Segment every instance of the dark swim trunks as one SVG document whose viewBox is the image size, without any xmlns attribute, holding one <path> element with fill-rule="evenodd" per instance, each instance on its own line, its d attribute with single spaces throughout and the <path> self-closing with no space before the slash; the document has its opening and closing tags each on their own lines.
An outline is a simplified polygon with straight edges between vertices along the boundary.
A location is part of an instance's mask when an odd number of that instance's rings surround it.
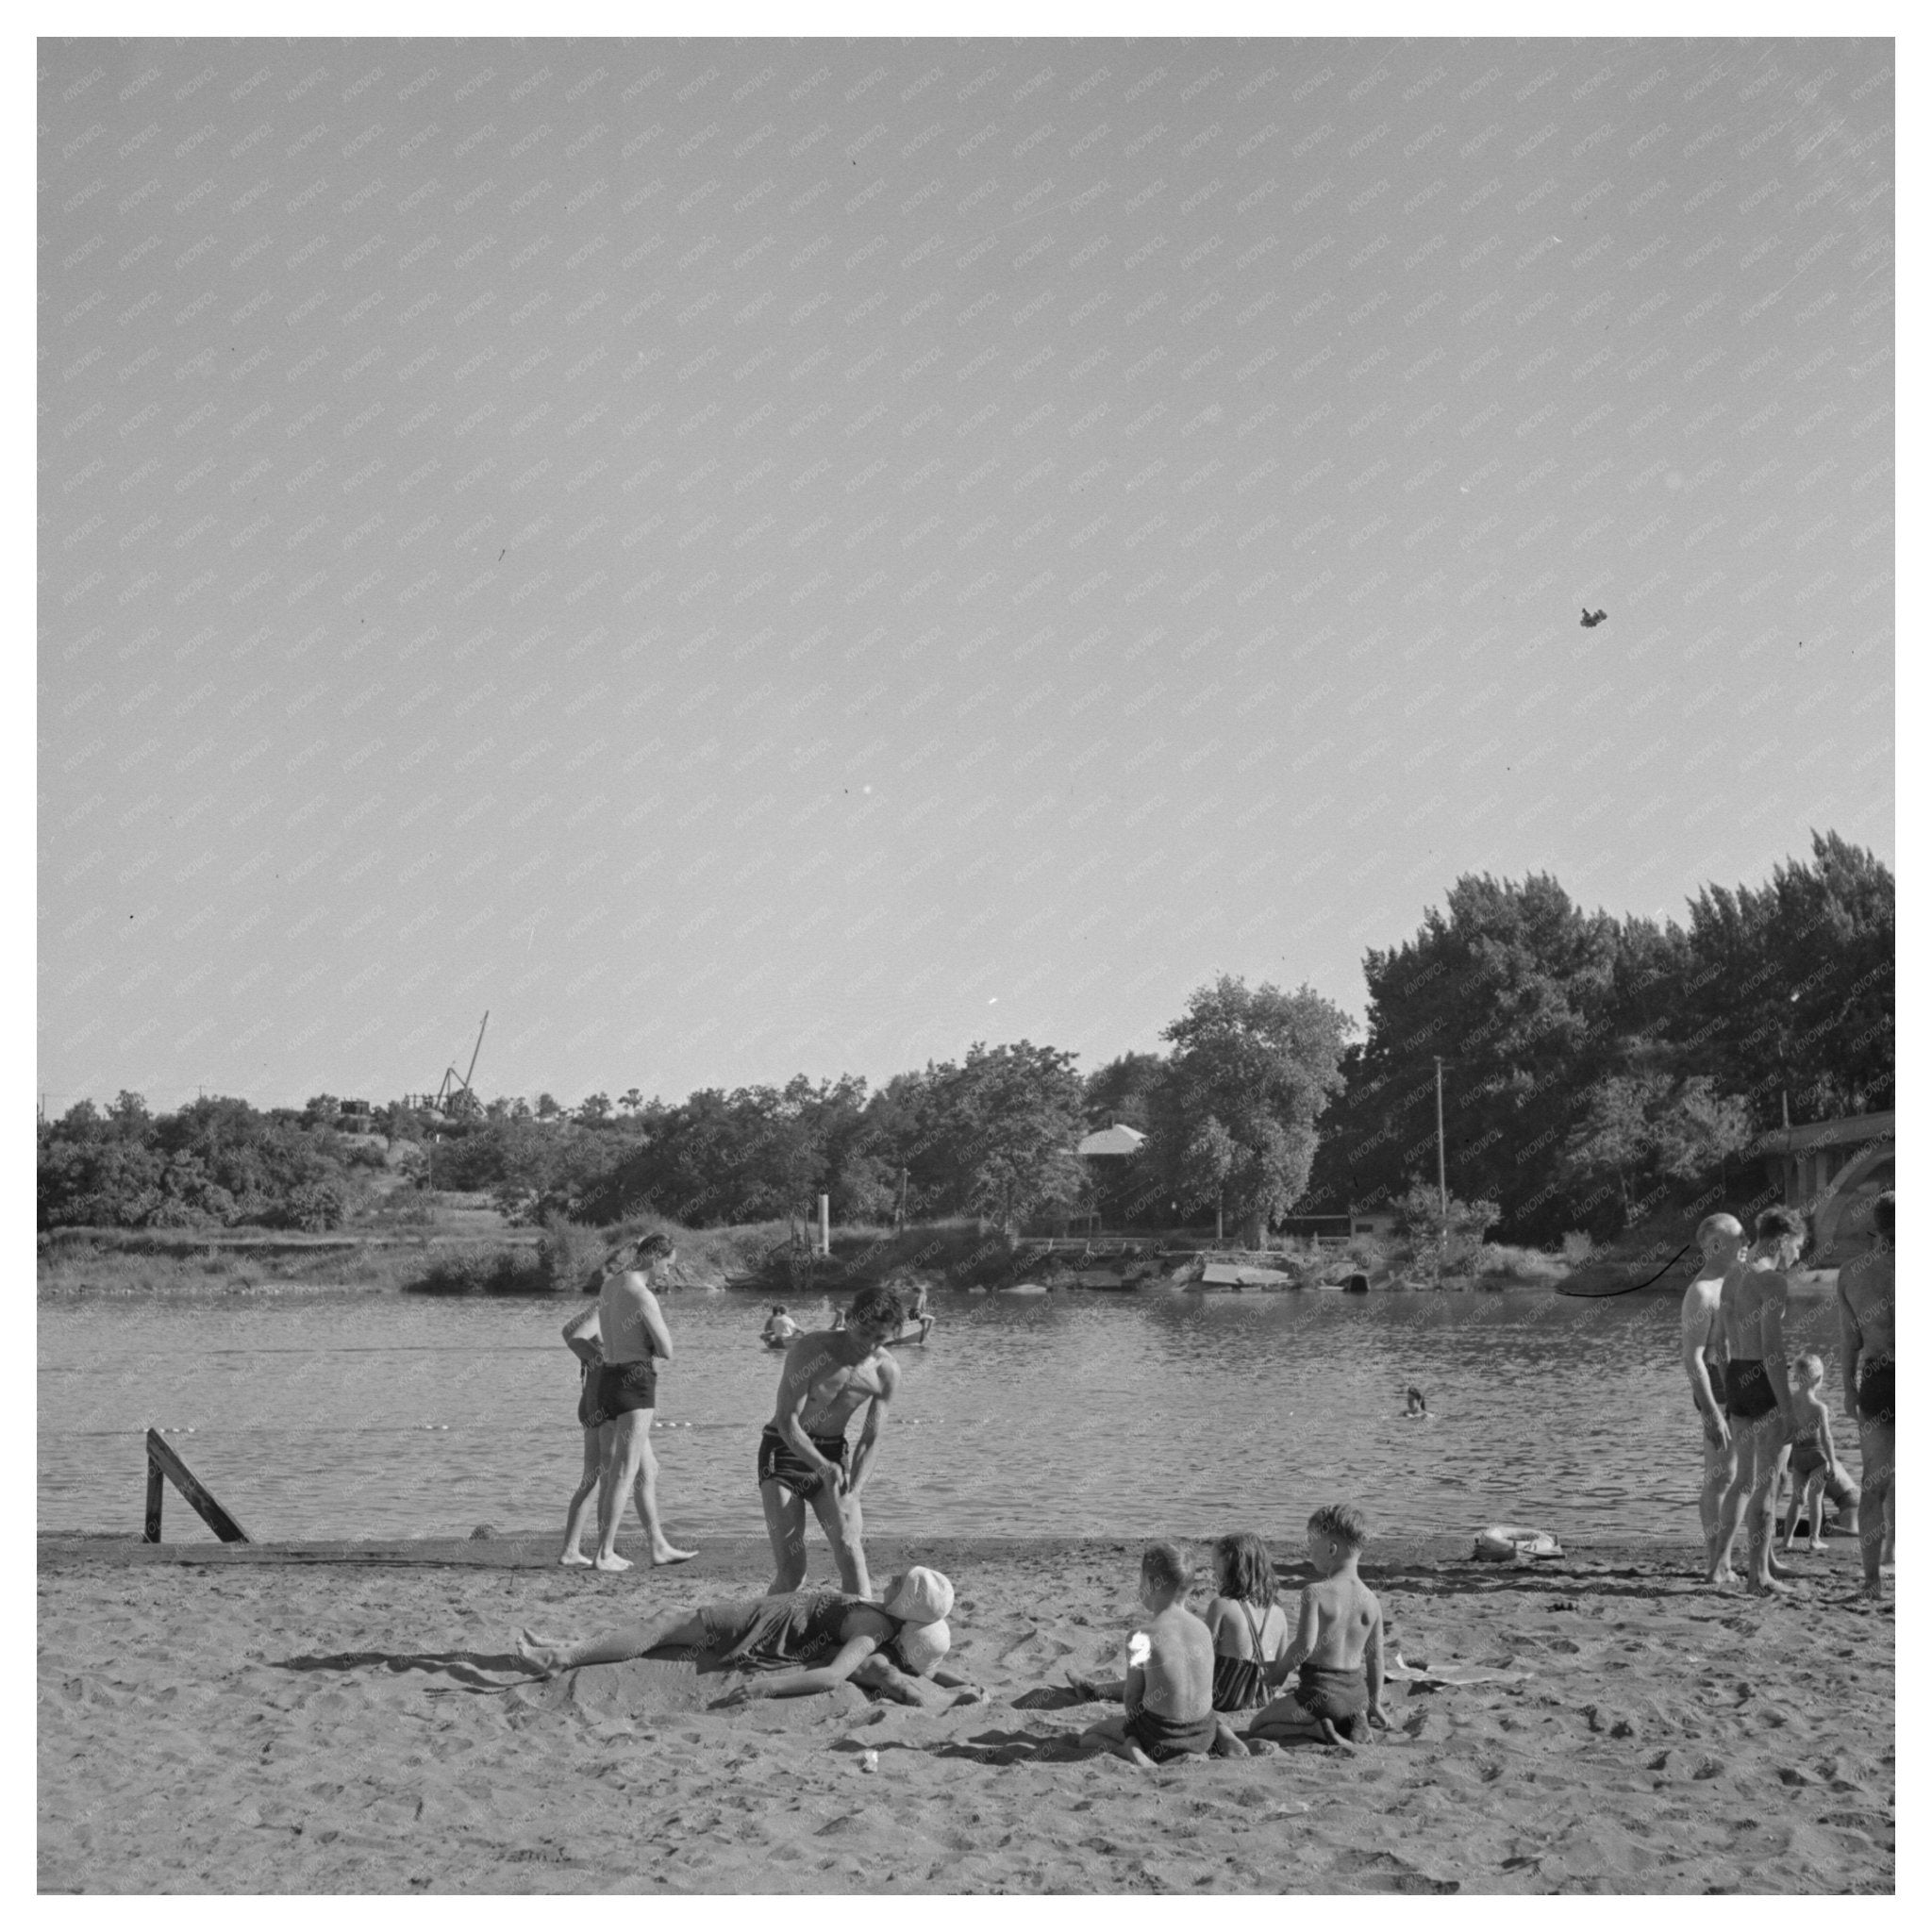
<svg viewBox="0 0 1932 1932">
<path fill-rule="evenodd" d="M 654 1362 L 646 1360 L 606 1365 L 598 1372 L 593 1405 L 602 1414 L 602 1420 L 612 1421 L 625 1412 L 656 1409 L 656 1374 Z"/>
<path fill-rule="evenodd" d="M 1773 1412 L 1777 1407 L 1776 1397 L 1763 1361 L 1759 1359 L 1741 1360 L 1733 1358 L 1727 1365 L 1725 1408 L 1728 1415 L 1737 1420 L 1754 1422 Z"/>
<path fill-rule="evenodd" d="M 841 1632 L 856 1609 L 879 1610 L 876 1605 L 835 1591 L 816 1591 L 702 1607 L 698 1613 L 713 1665 L 723 1670 L 774 1671 L 805 1666 L 837 1652 L 842 1642 Z"/>
<path fill-rule="evenodd" d="M 1895 1364 L 1890 1359 L 1874 1359 L 1861 1362 L 1857 1389 L 1858 1416 L 1861 1421 L 1878 1423 L 1890 1425 L 1895 1424 Z"/>
<path fill-rule="evenodd" d="M 1341 1737 L 1352 1739 L 1366 1736 L 1369 1696 L 1364 1667 L 1359 1665 L 1351 1670 L 1322 1667 L 1306 1662 L 1299 1667 L 1296 1700 L 1311 1717 L 1328 1720 Z"/>
<path fill-rule="evenodd" d="M 594 1364 L 587 1362 L 580 1364 L 580 1394 L 576 1416 L 581 1426 L 594 1429 L 610 1419 L 599 1407 L 597 1401 L 597 1382 L 604 1365 L 600 1349 Z"/>
<path fill-rule="evenodd" d="M 1842 1510 L 1852 1507 L 1857 1501 L 1857 1491 L 1841 1480 L 1825 1459 L 1814 1431 L 1793 1440 L 1790 1450 L 1790 1469 L 1795 1492 L 1800 1492 L 1814 1474 L 1824 1473 L 1825 1493 L 1836 1508 Z"/>
<path fill-rule="evenodd" d="M 767 1424 L 762 1432 L 758 1454 L 758 1483 L 774 1480 L 802 1499 L 808 1499 L 816 1494 L 824 1481 L 821 1473 L 803 1459 L 774 1425 Z M 842 1435 L 838 1438 L 808 1437 L 820 1455 L 843 1469 L 847 1459 L 847 1442 Z"/>
<path fill-rule="evenodd" d="M 1158 1765 L 1190 1755 L 1206 1754 L 1215 1740 L 1217 1725 L 1212 1712 L 1199 1720 L 1180 1721 L 1167 1718 L 1143 1707 L 1130 1715 L 1124 1728 L 1124 1736 Z"/>
</svg>

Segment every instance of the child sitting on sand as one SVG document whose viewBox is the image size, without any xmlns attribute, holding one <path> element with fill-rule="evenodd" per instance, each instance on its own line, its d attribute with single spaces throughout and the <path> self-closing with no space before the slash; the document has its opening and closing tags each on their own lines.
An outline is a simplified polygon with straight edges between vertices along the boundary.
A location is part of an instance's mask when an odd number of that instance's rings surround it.
<svg viewBox="0 0 1932 1932">
<path fill-rule="evenodd" d="M 1290 1636 L 1287 1616 L 1276 1601 L 1274 1568 L 1266 1545 L 1254 1533 L 1242 1532 L 1221 1537 L 1213 1551 L 1216 1593 L 1204 1618 L 1214 1645 L 1212 1704 L 1218 1713 L 1241 1713 L 1267 1703 L 1267 1686 L 1281 1681 Z"/>
<path fill-rule="evenodd" d="M 1368 1534 L 1360 1512 L 1349 1505 L 1327 1505 L 1315 1511 L 1308 1523 L 1307 1548 L 1320 1580 L 1303 1590 L 1297 1636 L 1279 1662 L 1279 1674 L 1299 1666 L 1298 1690 L 1268 1706 L 1253 1721 L 1246 1735 L 1250 1740 L 1271 1741 L 1311 1737 L 1334 1745 L 1367 1740 L 1370 1722 L 1388 1727 L 1383 1707 L 1382 1616 L 1378 1601 L 1359 1578 L 1357 1565 Z"/>
<path fill-rule="evenodd" d="M 1781 1548 L 1790 1554 L 1802 1507 L 1808 1523 L 1808 1549 L 1815 1554 L 1823 1548 L 1823 1506 L 1826 1491 L 1841 1514 L 1849 1507 L 1856 1511 L 1857 1490 L 1850 1481 L 1834 1447 L 1829 1411 L 1821 1392 L 1824 1364 L 1816 1353 L 1800 1356 L 1792 1372 L 1792 1432 L 1790 1465 L 1792 1491 Z"/>
<path fill-rule="evenodd" d="M 1129 1638 L 1123 1712 L 1089 1728 L 1078 1740 L 1084 1749 L 1106 1749 L 1144 1768 L 1208 1751 L 1217 1741 L 1217 1723 L 1213 1709 L 1214 1644 L 1206 1624 L 1184 1606 L 1192 1574 L 1186 1557 L 1175 1544 L 1158 1541 L 1144 1547 L 1139 1598 L 1152 1620 Z"/>
</svg>

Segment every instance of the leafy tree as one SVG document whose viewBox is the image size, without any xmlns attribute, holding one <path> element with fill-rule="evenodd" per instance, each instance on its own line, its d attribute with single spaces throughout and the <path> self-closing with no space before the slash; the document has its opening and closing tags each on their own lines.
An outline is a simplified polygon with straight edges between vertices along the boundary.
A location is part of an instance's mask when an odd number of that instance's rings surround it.
<svg viewBox="0 0 1932 1932">
<path fill-rule="evenodd" d="M 1162 1031 L 1174 1049 L 1153 1093 L 1150 1110 L 1152 1163 L 1184 1206 L 1224 1205 L 1237 1216 L 1249 1245 L 1297 1202 L 1307 1183 L 1316 1147 L 1315 1121 L 1342 1084 L 1341 1062 L 1344 1040 L 1354 1024 L 1339 1008 L 1305 985 L 1291 995 L 1268 983 L 1251 990 L 1241 978 L 1224 975 L 1190 995 L 1187 1012 Z"/>
<path fill-rule="evenodd" d="M 623 1112 L 627 1115 L 634 1115 L 641 1111 L 643 1105 L 643 1097 L 638 1088 L 634 1086 L 621 1095 L 618 1104 Z"/>
<path fill-rule="evenodd" d="M 611 1120 L 613 1111 L 609 1097 L 601 1091 L 586 1097 L 577 1109 L 577 1118 L 587 1124 L 597 1125 Z"/>
<path fill-rule="evenodd" d="M 1010 1233 L 1028 1215 L 1050 1203 L 1076 1199 L 1086 1181 L 1075 1149 L 1084 1130 L 1081 1084 L 1074 1070 L 1074 1055 L 1024 1041 L 991 1048 L 975 1041 L 961 1063 L 941 1065 L 932 1074 L 929 1120 L 945 1208 L 983 1214 Z"/>
<path fill-rule="evenodd" d="M 1129 1051 L 1098 1069 L 1085 1080 L 1083 1102 L 1089 1126 L 1100 1129 L 1118 1123 L 1145 1133 L 1149 1126 L 1151 1099 L 1165 1066 L 1160 1055 Z"/>
<path fill-rule="evenodd" d="M 536 1108 L 536 1115 L 541 1120 L 548 1121 L 558 1118 L 563 1110 L 554 1097 L 547 1092 L 541 1092 L 539 1097 Z"/>
<path fill-rule="evenodd" d="M 1437 1273 L 1466 1267 L 1474 1261 L 1489 1230 L 1500 1217 L 1500 1207 L 1492 1200 L 1463 1200 L 1449 1195 L 1445 1208 L 1438 1187 L 1420 1181 L 1413 1183 L 1395 1205 L 1397 1232 L 1408 1240 L 1417 1263 Z"/>
</svg>

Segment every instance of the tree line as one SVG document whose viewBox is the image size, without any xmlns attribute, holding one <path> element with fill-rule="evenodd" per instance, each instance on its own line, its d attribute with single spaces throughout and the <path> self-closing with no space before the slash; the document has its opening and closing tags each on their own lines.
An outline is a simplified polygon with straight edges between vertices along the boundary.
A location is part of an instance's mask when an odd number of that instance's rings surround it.
<svg viewBox="0 0 1932 1932">
<path fill-rule="evenodd" d="M 692 1227 L 809 1217 L 822 1191 L 841 1224 L 975 1215 L 1009 1229 L 1055 1209 L 1097 1208 L 1106 1224 L 1159 1227 L 1223 1216 L 1251 1242 L 1288 1216 L 1391 1208 L 1415 1221 L 1435 1191 L 1437 1058 L 1441 1057 L 1450 1183 L 1463 1215 L 1523 1242 L 1547 1242 L 1572 1230 L 1607 1238 L 1679 1191 L 1725 1177 L 1766 1128 L 1893 1104 L 1893 876 L 1874 856 L 1830 834 L 1813 836 L 1811 859 L 1780 865 L 1763 888 L 1701 889 L 1684 924 L 1583 911 L 1547 874 L 1514 881 L 1465 874 L 1408 941 L 1365 957 L 1366 1027 L 1321 994 L 1224 976 L 1192 992 L 1156 1053 L 1128 1053 L 1083 1076 L 1072 1053 L 1025 1041 L 987 1045 L 871 1088 L 858 1075 L 695 1091 L 679 1103 L 597 1092 L 569 1110 L 551 1097 L 468 1102 L 448 1121 L 396 1102 L 376 1110 L 364 1135 L 333 1095 L 259 1113 L 239 1099 L 204 1100 L 158 1117 L 127 1092 L 103 1111 L 85 1102 L 40 1129 L 40 1225 L 332 1227 L 352 1212 L 399 1142 L 421 1142 L 420 1174 L 439 1189 L 491 1191 L 513 1219 L 611 1222 L 648 1208 Z M 1127 1163 L 1083 1163 L 1074 1150 L 1085 1132 L 1118 1122 L 1147 1136 Z"/>
</svg>

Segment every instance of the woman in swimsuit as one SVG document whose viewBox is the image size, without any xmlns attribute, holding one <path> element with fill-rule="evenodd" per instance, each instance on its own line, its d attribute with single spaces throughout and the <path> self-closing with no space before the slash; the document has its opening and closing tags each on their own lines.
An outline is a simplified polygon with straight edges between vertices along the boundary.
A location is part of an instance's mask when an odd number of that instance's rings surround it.
<svg viewBox="0 0 1932 1932">
<path fill-rule="evenodd" d="M 827 1590 L 706 1605 L 690 1611 L 673 1610 L 578 1644 L 560 1643 L 525 1631 L 516 1648 L 542 1676 L 590 1664 L 619 1662 L 662 1651 L 705 1653 L 721 1669 L 760 1674 L 738 1682 L 719 1702 L 733 1706 L 755 1698 L 809 1696 L 851 1680 L 912 1705 L 929 1703 L 916 1678 L 956 1692 L 945 1704 L 980 1701 L 986 1693 L 941 1664 L 951 1644 L 945 1615 L 952 1606 L 953 1588 L 943 1574 L 916 1566 L 891 1580 L 880 1603 Z"/>
</svg>

